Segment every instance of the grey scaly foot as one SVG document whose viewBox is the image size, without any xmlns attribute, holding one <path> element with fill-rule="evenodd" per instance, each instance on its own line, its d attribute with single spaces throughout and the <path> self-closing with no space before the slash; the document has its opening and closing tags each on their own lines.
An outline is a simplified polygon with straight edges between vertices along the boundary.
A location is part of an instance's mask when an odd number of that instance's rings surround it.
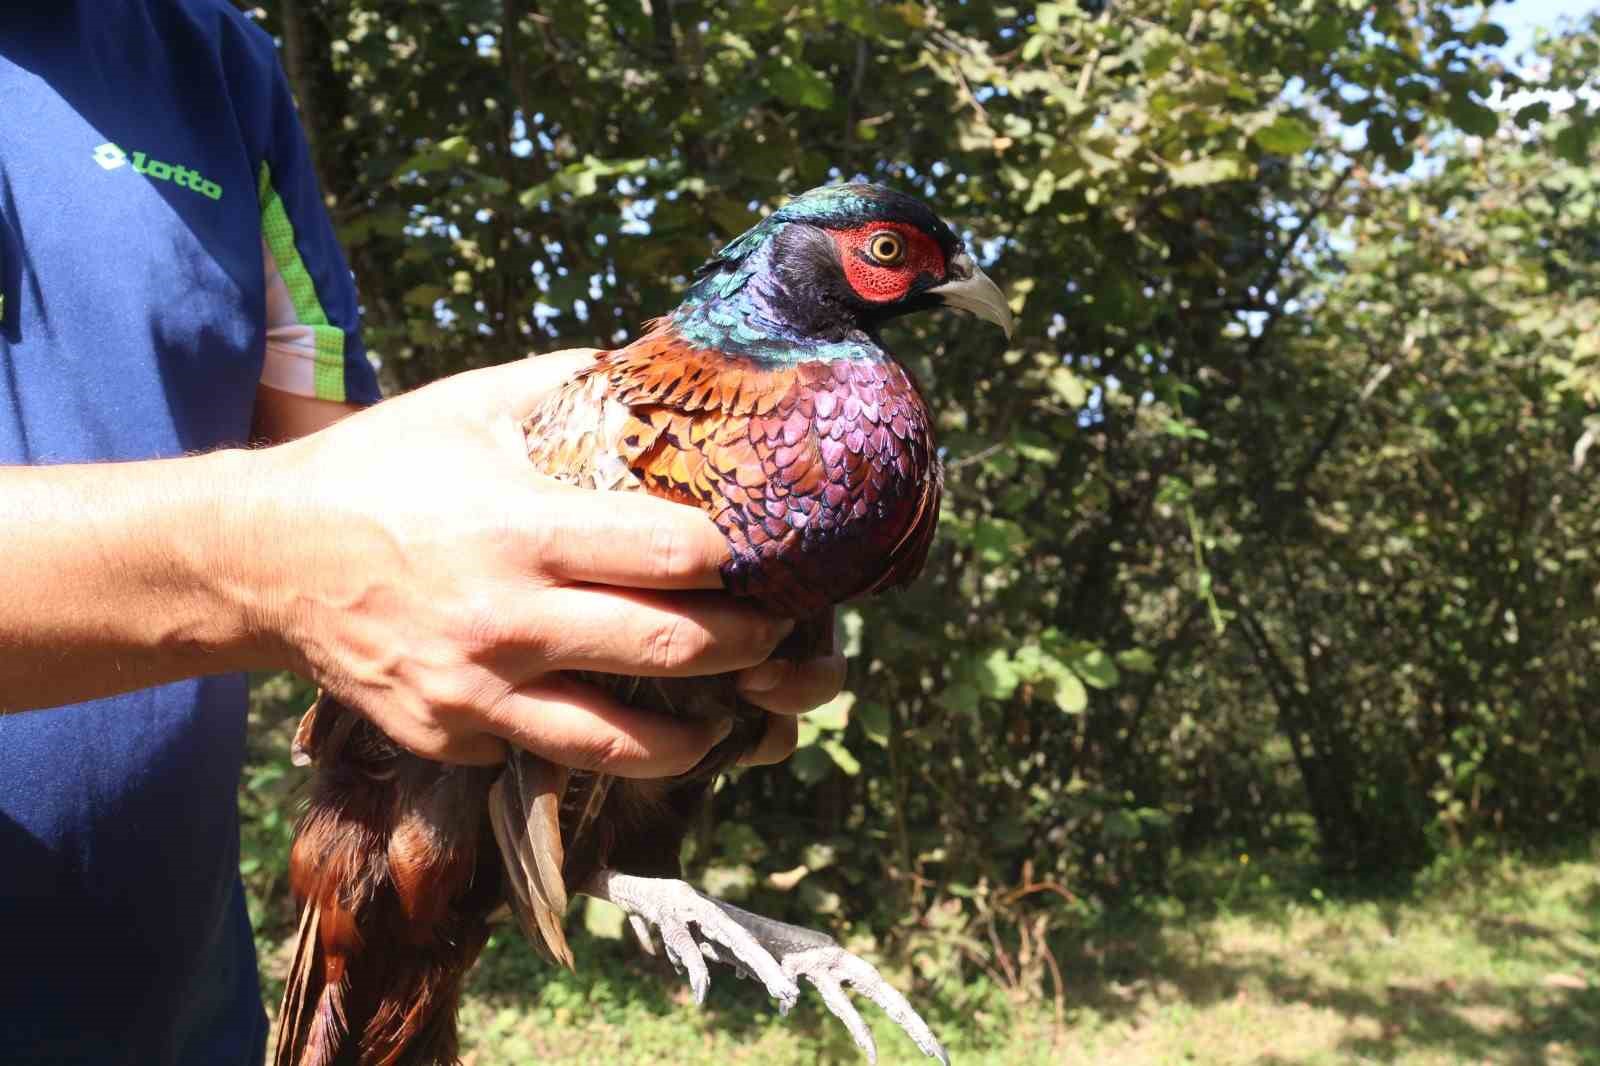
<svg viewBox="0 0 1600 1066">
<path fill-rule="evenodd" d="M 699 929 L 698 954 L 713 961 L 728 963 L 760 979 L 785 1012 L 792 1002 L 775 991 L 770 969 L 776 968 L 787 988 L 796 989 L 801 976 L 817 988 L 830 1012 L 839 1018 L 870 1062 L 876 1063 L 876 1048 L 871 1032 L 845 991 L 845 985 L 878 1005 L 927 1055 L 949 1066 L 949 1056 L 923 1019 L 870 963 L 844 950 L 829 936 L 809 929 L 778 922 L 699 893 L 682 881 L 641 878 L 606 870 L 595 880 L 601 891 L 589 893 L 610 900 L 628 912 L 642 943 L 653 951 L 647 928 L 641 930 L 641 920 L 662 930 L 669 957 L 681 971 L 687 969 L 697 1002 L 702 1002 L 709 977 L 699 959 L 687 962 L 688 944 L 696 944 L 687 929 L 691 923 Z M 675 946 L 668 938 L 668 928 L 643 908 L 654 905 L 658 915 L 664 902 L 678 914 L 675 923 L 669 918 L 667 923 L 682 931 Z M 746 937 L 735 936 L 723 922 L 702 919 L 709 906 Z M 644 906 L 622 902 L 619 896 Z"/>
<path fill-rule="evenodd" d="M 875 1003 L 910 1037 L 923 1053 L 949 1066 L 949 1056 L 926 1023 L 904 997 L 870 963 L 840 947 L 832 937 L 813 930 L 772 920 L 722 901 L 711 900 L 779 960 L 783 972 L 793 979 L 806 978 L 820 993 L 828 1009 L 846 1026 L 854 1041 L 872 1063 L 876 1063 L 876 1047 L 870 1030 L 846 994 L 844 985 Z"/>
<path fill-rule="evenodd" d="M 799 987 L 751 933 L 723 911 L 720 905 L 680 880 L 640 877 L 604 869 L 583 889 L 588 895 L 611 902 L 625 912 L 642 945 L 653 954 L 652 929 L 659 933 L 667 958 L 679 973 L 687 975 L 696 1004 L 703 1004 L 710 983 L 705 958 L 720 961 L 736 960 L 743 970 L 760 980 L 783 1014 L 788 1012 L 799 996 Z"/>
</svg>

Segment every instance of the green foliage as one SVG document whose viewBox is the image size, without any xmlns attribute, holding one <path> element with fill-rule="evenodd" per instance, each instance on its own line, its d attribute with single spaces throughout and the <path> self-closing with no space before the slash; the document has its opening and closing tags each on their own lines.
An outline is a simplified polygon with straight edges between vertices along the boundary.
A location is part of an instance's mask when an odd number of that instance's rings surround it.
<svg viewBox="0 0 1600 1066">
<path fill-rule="evenodd" d="M 924 384 L 947 451 L 947 505 L 928 575 L 912 590 L 847 613 L 855 667 L 847 696 L 809 723 L 787 768 L 743 773 L 716 795 L 718 824 L 756 829 L 763 849 L 718 832 L 696 842 L 695 862 L 728 871 L 760 908 L 809 920 L 831 899 L 840 926 L 902 951 L 932 987 L 945 989 L 1097 907 L 1169 884 L 1173 859 L 1216 840 L 1316 846 L 1332 869 L 1421 865 L 1438 847 L 1504 831 L 1529 838 L 1593 823 L 1600 808 L 1600 739 L 1595 736 L 1599 498 L 1589 488 L 1600 391 L 1594 107 L 1494 103 L 1519 85 L 1485 50 L 1505 41 L 1491 5 L 1455 0 L 1373 4 L 1220 0 L 935 4 L 815 0 L 383 4 L 269 5 L 365 300 L 370 338 L 391 387 L 563 345 L 615 343 L 673 304 L 695 264 L 791 192 L 860 173 L 922 193 L 968 232 L 1019 316 L 1009 348 L 952 316 L 911 320 L 888 336 Z M 1542 44 L 1550 88 L 1595 89 L 1600 31 L 1592 20 Z M 1038 967 L 1007 979 L 1030 992 L 1049 984 Z"/>
<path fill-rule="evenodd" d="M 240 786 L 241 840 L 240 871 L 247 887 L 252 926 L 258 935 L 275 941 L 293 933 L 295 917 L 287 880 L 289 850 L 308 770 L 290 765 L 289 747 L 301 713 L 310 705 L 312 692 L 304 682 L 285 673 L 257 678 L 252 688 L 245 771 Z"/>
</svg>

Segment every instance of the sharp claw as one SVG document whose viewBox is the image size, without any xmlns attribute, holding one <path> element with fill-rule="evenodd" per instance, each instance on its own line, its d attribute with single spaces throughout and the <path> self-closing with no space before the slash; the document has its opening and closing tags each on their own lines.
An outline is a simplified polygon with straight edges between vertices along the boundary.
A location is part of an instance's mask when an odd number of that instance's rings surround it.
<svg viewBox="0 0 1600 1066">
<path fill-rule="evenodd" d="M 785 970 L 792 975 L 803 975 L 821 991 L 830 1009 L 851 1031 L 851 1035 L 870 1059 L 874 1055 L 856 1034 L 856 1024 L 866 1028 L 840 989 L 845 984 L 881 1008 L 913 1041 L 924 1054 L 949 1066 L 948 1054 L 926 1023 L 900 992 L 887 982 L 871 964 L 835 945 L 798 953 L 785 959 Z M 848 1006 L 854 1021 L 836 1008 L 834 996 L 829 994 L 829 986 L 836 990 L 835 995 Z"/>
<path fill-rule="evenodd" d="M 657 922 L 666 954 L 677 972 L 687 977 L 696 1005 L 703 1005 L 709 986 L 709 973 L 693 935 L 687 924 L 675 917 L 663 917 Z"/>
<path fill-rule="evenodd" d="M 629 913 L 626 918 L 641 948 L 648 956 L 657 957 L 655 938 L 647 921 L 637 914 Z"/>
<path fill-rule="evenodd" d="M 924 1054 L 937 1059 L 946 1066 L 949 1062 L 948 1054 L 926 1023 L 900 992 L 888 983 L 869 965 L 862 962 L 863 966 L 870 972 L 870 979 L 862 980 L 853 977 L 849 979 L 852 987 L 877 1005 L 908 1035 Z"/>
<path fill-rule="evenodd" d="M 585 891 L 623 907 L 642 946 L 654 955 L 654 930 L 659 932 L 664 953 L 677 971 L 686 976 L 697 1005 L 705 1002 L 710 980 L 707 961 L 730 965 L 742 976 L 760 980 L 782 1014 L 787 1014 L 799 997 L 798 978 L 803 977 L 818 990 L 831 1013 L 840 1020 L 870 1063 L 876 1063 L 876 1046 L 870 1029 L 854 1006 L 845 986 L 876 1004 L 908 1035 L 923 1053 L 949 1066 L 949 1055 L 911 1004 L 870 964 L 844 950 L 825 934 L 773 921 L 698 893 L 681 881 L 643 878 L 603 870 Z"/>
<path fill-rule="evenodd" d="M 785 1014 L 798 999 L 799 988 L 755 937 L 727 915 L 718 902 L 702 895 L 681 881 L 641 878 L 605 870 L 586 891 L 616 904 L 627 912 L 637 934 L 642 926 L 641 942 L 651 942 L 651 926 L 659 931 L 665 953 L 679 973 L 687 975 L 696 1004 L 704 1004 L 710 981 L 706 960 L 730 963 L 758 977 Z"/>
<path fill-rule="evenodd" d="M 698 947 L 691 940 L 684 952 L 684 960 L 694 1001 L 697 1006 L 703 1006 L 708 995 L 710 979 L 709 971 L 698 951 Z M 685 937 L 689 936 L 686 930 Z"/>
<path fill-rule="evenodd" d="M 715 900 L 700 895 L 709 908 L 706 916 L 696 922 L 703 941 L 718 959 L 754 975 L 777 1003 L 780 1014 L 787 1014 L 799 997 L 799 987 L 761 943 L 741 926 L 728 917 Z"/>
<path fill-rule="evenodd" d="M 871 1064 L 876 1064 L 876 1047 L 871 1031 L 838 982 L 829 978 L 820 979 L 807 975 L 813 986 L 817 988 L 830 1012 L 844 1024 L 852 1039 Z"/>
<path fill-rule="evenodd" d="M 690 981 L 693 1000 L 697 1007 L 703 1007 L 709 991 L 709 973 L 702 968 L 698 973 L 691 974 Z"/>
</svg>

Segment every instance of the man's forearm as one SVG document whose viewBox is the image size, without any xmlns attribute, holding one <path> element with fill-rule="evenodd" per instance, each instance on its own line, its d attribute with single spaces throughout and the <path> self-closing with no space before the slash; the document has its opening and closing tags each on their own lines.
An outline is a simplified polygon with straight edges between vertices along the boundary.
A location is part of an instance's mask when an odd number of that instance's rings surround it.
<svg viewBox="0 0 1600 1066">
<path fill-rule="evenodd" d="M 252 554 L 241 541 L 243 498 L 252 482 L 252 465 L 263 453 L 232 451 L 179 459 L 130 463 L 0 468 L 0 713 L 84 700 L 200 675 L 278 665 L 287 658 L 256 628 L 248 582 L 240 573 Z"/>
</svg>

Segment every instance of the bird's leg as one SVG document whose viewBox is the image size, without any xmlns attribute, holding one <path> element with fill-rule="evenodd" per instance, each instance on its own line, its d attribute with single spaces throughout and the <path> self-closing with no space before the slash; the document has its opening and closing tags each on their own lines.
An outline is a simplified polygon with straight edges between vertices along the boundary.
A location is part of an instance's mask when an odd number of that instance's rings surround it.
<svg viewBox="0 0 1600 1066">
<path fill-rule="evenodd" d="M 879 1006 L 909 1037 L 927 1055 L 949 1066 L 949 1057 L 924 1020 L 909 1003 L 869 962 L 841 948 L 831 936 L 807 928 L 779 922 L 706 896 L 778 960 L 784 974 L 795 980 L 803 977 L 818 989 L 828 1009 L 844 1024 L 854 1040 L 872 1063 L 876 1061 L 876 1047 L 870 1030 L 842 987 L 847 986 Z M 701 948 L 710 958 L 719 959 L 720 953 L 714 944 Z"/>
<path fill-rule="evenodd" d="M 687 975 L 696 1004 L 703 1004 L 710 981 L 704 958 L 724 961 L 736 959 L 745 971 L 760 980 L 784 1014 L 793 1006 L 800 992 L 796 983 L 752 934 L 727 914 L 716 901 L 706 897 L 681 880 L 641 877 L 603 868 L 583 890 L 587 895 L 613 903 L 625 912 L 641 943 L 654 954 L 651 929 L 658 931 L 667 957 L 677 971 Z M 709 954 L 702 945 L 713 945 Z"/>
<path fill-rule="evenodd" d="M 589 895 L 612 902 L 626 912 L 643 945 L 653 952 L 651 928 L 658 930 L 668 958 L 679 972 L 686 972 L 697 1003 L 703 1002 L 709 979 L 704 959 L 729 964 L 761 981 L 785 1013 L 798 997 L 798 979 L 803 977 L 819 990 L 828 1009 L 841 1020 L 870 1062 L 876 1062 L 876 1048 L 871 1032 L 843 989 L 845 985 L 880 1006 L 925 1053 L 948 1066 L 948 1055 L 923 1019 L 871 964 L 843 949 L 827 934 L 769 919 L 705 895 L 680 880 L 639 877 L 603 869 L 585 889 Z"/>
</svg>

